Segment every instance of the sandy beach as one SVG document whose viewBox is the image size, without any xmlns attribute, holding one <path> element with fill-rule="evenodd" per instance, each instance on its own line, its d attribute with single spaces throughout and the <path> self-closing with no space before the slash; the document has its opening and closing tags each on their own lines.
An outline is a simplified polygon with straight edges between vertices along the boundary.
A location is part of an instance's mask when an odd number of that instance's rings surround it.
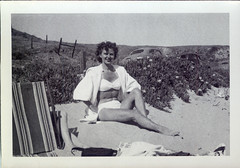
<svg viewBox="0 0 240 168">
<path fill-rule="evenodd" d="M 90 147 L 103 147 L 117 149 L 121 142 L 127 142 L 129 143 L 139 141 L 146 142 L 157 145 L 162 145 L 166 148 L 171 150 L 188 152 L 192 154 L 202 154 L 206 152 L 214 150 L 220 143 L 224 143 L 226 146 L 226 155 L 230 155 L 230 102 L 224 98 L 224 95 L 229 94 L 229 90 L 225 88 L 213 88 L 202 96 L 197 96 L 194 92 L 189 92 L 191 103 L 186 103 L 176 97 L 174 101 L 172 101 L 172 106 L 171 113 L 164 112 L 146 104 L 147 108 L 150 112 L 148 117 L 155 122 L 168 127 L 172 129 L 180 131 L 180 136 L 174 137 L 167 136 L 144 129 L 139 128 L 138 126 L 116 122 L 102 122 L 95 124 L 80 123 L 79 120 L 83 118 L 85 114 L 85 105 L 82 103 L 75 103 L 56 105 L 56 110 L 65 111 L 68 113 L 68 122 L 69 128 L 77 128 L 78 136 L 72 135 L 72 139 L 77 146 L 82 146 L 82 145 Z M 68 149 L 58 150 L 57 151 L 58 156 L 73 156 Z"/>
</svg>

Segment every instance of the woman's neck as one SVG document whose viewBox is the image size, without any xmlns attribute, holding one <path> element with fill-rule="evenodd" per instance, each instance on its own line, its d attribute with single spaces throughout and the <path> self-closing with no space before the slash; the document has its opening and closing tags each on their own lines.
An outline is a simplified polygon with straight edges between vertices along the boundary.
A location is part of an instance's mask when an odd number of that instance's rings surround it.
<svg viewBox="0 0 240 168">
<path fill-rule="evenodd" d="M 112 64 L 106 64 L 102 63 L 103 70 L 110 71 L 114 71 L 114 68 Z"/>
</svg>

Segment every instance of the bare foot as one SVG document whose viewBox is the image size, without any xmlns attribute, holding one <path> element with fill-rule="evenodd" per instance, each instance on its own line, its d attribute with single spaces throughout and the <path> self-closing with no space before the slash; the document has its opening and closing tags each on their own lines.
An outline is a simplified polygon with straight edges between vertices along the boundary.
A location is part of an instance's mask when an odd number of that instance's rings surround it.
<svg viewBox="0 0 240 168">
<path fill-rule="evenodd" d="M 165 127 L 163 128 L 158 132 L 168 136 L 180 136 L 180 132 L 179 131 L 175 131 L 167 128 Z"/>
<path fill-rule="evenodd" d="M 178 131 L 172 131 L 174 130 L 171 131 L 164 135 L 175 136 L 180 136 L 180 132 Z"/>
</svg>

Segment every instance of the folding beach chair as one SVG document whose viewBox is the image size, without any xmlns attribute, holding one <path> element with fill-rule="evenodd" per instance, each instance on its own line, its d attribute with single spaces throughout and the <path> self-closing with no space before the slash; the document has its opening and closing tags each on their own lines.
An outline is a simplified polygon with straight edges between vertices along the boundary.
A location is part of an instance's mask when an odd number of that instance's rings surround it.
<svg viewBox="0 0 240 168">
<path fill-rule="evenodd" d="M 12 105 L 13 105 L 12 109 L 13 115 L 13 155 L 16 156 L 57 156 L 54 151 L 57 147 L 49 107 L 45 89 L 44 82 L 34 82 L 30 83 L 13 83 L 12 88 L 13 101 Z"/>
</svg>

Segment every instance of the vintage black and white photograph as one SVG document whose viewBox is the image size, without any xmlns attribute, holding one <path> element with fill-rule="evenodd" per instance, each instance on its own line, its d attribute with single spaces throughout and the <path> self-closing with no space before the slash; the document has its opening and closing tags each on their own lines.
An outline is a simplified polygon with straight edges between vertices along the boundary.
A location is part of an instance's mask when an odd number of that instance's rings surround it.
<svg viewBox="0 0 240 168">
<path fill-rule="evenodd" d="M 143 156 L 200 156 L 205 155 L 216 156 L 229 155 L 230 150 L 229 121 L 230 110 L 229 93 L 229 14 L 192 13 L 150 14 L 99 14 L 12 14 L 12 70 L 13 92 L 13 156 L 20 156 Z"/>
<path fill-rule="evenodd" d="M 73 11 L 59 12 L 47 12 L 48 8 L 42 12 L 37 12 L 30 8 L 26 11 L 19 9 L 10 13 L 9 18 L 10 50 L 9 54 L 11 78 L 11 112 L 10 136 L 11 146 L 9 152 L 11 159 L 31 158 L 42 159 L 58 158 L 66 163 L 72 159 L 94 164 L 83 158 L 101 159 L 107 164 L 107 159 L 128 158 L 130 165 L 139 158 L 145 159 L 168 158 L 214 158 L 214 160 L 228 160 L 235 150 L 232 134 L 234 121 L 231 117 L 235 115 L 233 106 L 236 102 L 232 97 L 232 88 L 236 87 L 233 83 L 232 71 L 236 66 L 230 62 L 236 58 L 235 45 L 232 41 L 233 32 L 231 28 L 235 16 L 225 10 L 214 12 L 207 10 L 203 12 L 189 10 L 178 12 L 162 12 L 151 6 L 152 10 L 145 10 L 137 3 L 142 10 L 132 10 L 131 5 L 126 5 L 126 9 L 120 9 L 115 12 L 108 10 L 108 3 L 104 4 L 106 12 L 102 10 L 99 2 L 99 12 L 82 7 L 77 13 L 77 7 L 72 6 Z M 162 164 L 153 161 L 155 166 Z M 113 3 L 114 10 L 117 4 Z"/>
</svg>

